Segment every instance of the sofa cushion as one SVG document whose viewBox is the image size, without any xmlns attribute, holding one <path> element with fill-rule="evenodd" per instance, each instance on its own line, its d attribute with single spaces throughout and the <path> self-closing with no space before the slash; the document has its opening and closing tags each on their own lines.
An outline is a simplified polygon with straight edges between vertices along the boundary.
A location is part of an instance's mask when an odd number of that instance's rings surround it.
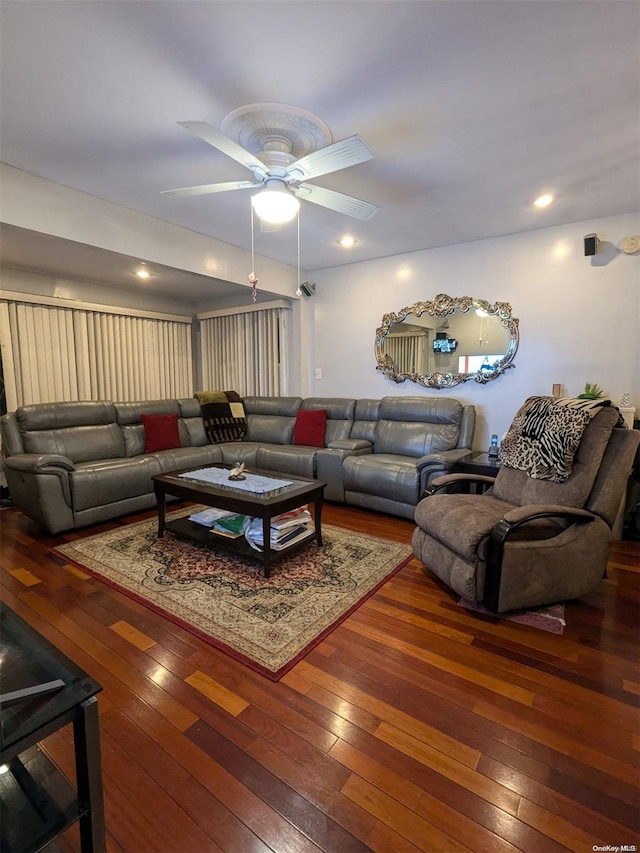
<svg viewBox="0 0 640 853">
<path fill-rule="evenodd" d="M 141 417 L 145 432 L 145 453 L 152 453 L 158 451 L 171 449 L 180 447 L 181 445 L 178 427 L 178 414 L 160 415 L 149 415 L 143 414 Z"/>
<path fill-rule="evenodd" d="M 350 438 L 366 440 L 374 444 L 376 426 L 379 419 L 380 407 L 380 400 L 376 399 L 360 399 L 356 401 L 354 419 L 349 436 Z"/>
<path fill-rule="evenodd" d="M 262 444 L 255 442 L 244 441 L 242 442 L 232 442 L 215 445 L 216 449 L 219 449 L 222 455 L 222 462 L 234 465 L 239 462 L 244 464 L 249 467 L 259 467 L 257 461 L 257 453 Z"/>
<path fill-rule="evenodd" d="M 306 446 L 321 447 L 325 447 L 325 435 L 327 419 L 327 411 L 323 409 L 305 411 L 299 410 L 296 416 L 293 439 L 293 444 Z"/>
<path fill-rule="evenodd" d="M 145 431 L 142 421 L 142 415 L 165 415 L 174 414 L 179 415 L 180 411 L 177 400 L 157 400 L 153 401 L 114 403 L 117 421 L 121 428 L 125 447 L 125 455 L 129 458 L 144 454 L 146 440 Z M 184 423 L 180 419 L 179 428 L 181 440 L 179 444 L 188 444 L 188 437 Z"/>
<path fill-rule="evenodd" d="M 284 474 L 289 474 L 313 479 L 315 474 L 315 464 L 316 448 L 290 445 L 263 445 L 258 448 L 256 462 L 257 467 L 280 472 Z"/>
<path fill-rule="evenodd" d="M 21 431 L 29 431 L 61 429 L 77 426 L 87 426 L 112 423 L 116 422 L 116 409 L 112 403 L 87 401 L 88 402 L 61 402 L 32 404 L 19 407 L 16 411 L 16 417 Z"/>
<path fill-rule="evenodd" d="M 489 532 L 513 506 L 488 494 L 480 500 L 474 494 L 436 494 L 423 500 L 417 505 L 415 515 L 416 524 L 426 533 L 439 541 L 452 551 L 467 561 L 485 560 Z"/>
<path fill-rule="evenodd" d="M 457 441 L 459 433 L 458 427 L 453 425 L 394 421 L 382 419 L 377 423 L 374 445 L 374 453 L 394 454 L 417 458 L 426 455 L 454 449 L 457 445 Z"/>
<path fill-rule="evenodd" d="M 75 463 L 124 457 L 125 453 L 122 432 L 116 423 L 102 425 L 80 426 L 60 429 L 42 430 L 24 433 L 23 438 L 25 453 L 56 454 L 68 457 Z"/>
<path fill-rule="evenodd" d="M 83 463 L 69 474 L 73 511 L 77 512 L 114 503 L 153 492 L 152 476 L 161 473 L 158 461 L 152 455 L 130 459 L 114 459 Z"/>
<path fill-rule="evenodd" d="M 463 409 L 462 404 L 458 401 L 445 398 L 397 397 L 384 397 L 380 404 L 380 418 L 376 426 L 374 448 L 374 453 L 395 454 L 416 457 L 453 449 L 457 446 Z"/>
<path fill-rule="evenodd" d="M 116 411 L 117 422 L 122 426 L 133 424 L 141 424 L 141 414 L 179 414 L 180 412 L 178 401 L 171 399 L 160 400 L 136 402 L 118 402 L 113 404 Z"/>
<path fill-rule="evenodd" d="M 292 444 L 296 413 L 300 408 L 303 399 L 297 397 L 246 397 L 244 400 L 245 410 L 247 414 L 247 430 L 246 441 L 275 444 Z"/>
<path fill-rule="evenodd" d="M 205 446 L 172 448 L 158 451 L 152 454 L 159 464 L 162 473 L 207 465 L 223 461 L 220 446 L 206 444 Z"/>
<path fill-rule="evenodd" d="M 15 414 L 17 426 L 21 436 L 24 452 L 40 454 L 55 454 L 68 457 L 74 462 L 91 461 L 104 458 L 116 458 L 124 456 L 124 445 L 121 432 L 116 423 L 116 411 L 113 405 L 107 402 L 59 402 L 53 403 L 35 404 L 19 407 Z"/>
<path fill-rule="evenodd" d="M 413 505 L 417 505 L 421 492 L 421 476 L 412 457 L 389 454 L 348 455 L 343 462 L 343 479 L 345 492 L 356 492 L 383 497 L 390 500 Z"/>
<path fill-rule="evenodd" d="M 177 400 L 179 407 L 182 424 L 187 435 L 185 436 L 181 427 L 181 440 L 182 446 L 200 446 L 208 444 L 208 439 L 205 429 L 199 402 L 196 398 L 186 398 Z"/>
<path fill-rule="evenodd" d="M 351 398 L 329 397 L 319 397 L 315 398 L 307 398 L 302 401 L 301 410 L 308 411 L 326 410 L 327 416 L 324 438 L 324 445 L 329 446 L 331 442 L 349 438 L 355 414 L 356 400 Z"/>
</svg>

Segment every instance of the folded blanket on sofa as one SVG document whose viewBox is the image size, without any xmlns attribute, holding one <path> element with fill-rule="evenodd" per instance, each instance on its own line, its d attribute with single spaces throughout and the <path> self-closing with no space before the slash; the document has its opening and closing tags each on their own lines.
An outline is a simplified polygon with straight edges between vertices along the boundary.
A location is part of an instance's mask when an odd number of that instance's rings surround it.
<svg viewBox="0 0 640 853">
<path fill-rule="evenodd" d="M 502 462 L 505 466 L 524 471 L 532 478 L 562 483 L 571 475 L 574 457 L 586 426 L 602 407 L 611 405 L 609 400 L 596 400 L 573 398 L 560 398 L 536 396 L 527 399 L 515 416 L 513 422 L 502 443 Z"/>
<path fill-rule="evenodd" d="M 230 441 L 242 441 L 246 435 L 247 425 L 244 407 L 242 399 L 235 391 L 199 391 L 194 394 L 200 404 L 205 429 L 209 442 L 213 444 Z"/>
</svg>

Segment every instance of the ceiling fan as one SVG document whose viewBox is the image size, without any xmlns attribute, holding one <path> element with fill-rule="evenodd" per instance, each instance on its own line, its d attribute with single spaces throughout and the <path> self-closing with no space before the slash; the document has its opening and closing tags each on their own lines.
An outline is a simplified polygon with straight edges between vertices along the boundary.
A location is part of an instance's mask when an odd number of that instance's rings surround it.
<svg viewBox="0 0 640 853">
<path fill-rule="evenodd" d="M 166 197 L 186 197 L 244 189 L 261 189 L 252 199 L 254 210 L 260 218 L 273 223 L 284 223 L 294 218 L 299 206 L 299 198 L 364 221 L 368 220 L 379 210 L 378 206 L 340 192 L 306 183 L 310 179 L 362 163 L 374 157 L 373 152 L 358 134 L 330 144 L 297 158 L 292 152 L 293 145 L 290 139 L 280 133 L 272 133 L 261 139 L 261 150 L 254 154 L 205 121 L 185 121 L 178 124 L 212 146 L 252 171 L 255 180 L 232 181 L 195 186 L 163 191 Z M 260 212 L 267 203 L 272 206 L 269 211 Z"/>
</svg>

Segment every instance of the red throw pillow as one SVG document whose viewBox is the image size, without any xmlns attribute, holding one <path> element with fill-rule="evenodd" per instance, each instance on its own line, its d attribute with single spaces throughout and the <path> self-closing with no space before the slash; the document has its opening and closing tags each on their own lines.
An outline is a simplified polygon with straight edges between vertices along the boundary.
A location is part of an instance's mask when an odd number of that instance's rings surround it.
<svg viewBox="0 0 640 853">
<path fill-rule="evenodd" d="M 293 445 L 303 445 L 319 447 L 325 447 L 325 434 L 327 415 L 327 410 L 302 410 L 297 412 L 293 440 Z"/>
<path fill-rule="evenodd" d="M 142 414 L 141 418 L 145 431 L 145 452 L 150 453 L 162 450 L 177 448 L 181 446 L 178 424 L 178 414 L 156 415 L 146 415 Z"/>
</svg>

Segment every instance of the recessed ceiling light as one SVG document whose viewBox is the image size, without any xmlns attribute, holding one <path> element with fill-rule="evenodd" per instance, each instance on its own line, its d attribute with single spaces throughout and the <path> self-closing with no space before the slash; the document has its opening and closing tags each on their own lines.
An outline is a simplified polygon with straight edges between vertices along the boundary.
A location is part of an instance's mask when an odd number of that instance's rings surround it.
<svg viewBox="0 0 640 853">
<path fill-rule="evenodd" d="M 537 208 L 543 208 L 551 204 L 555 200 L 551 194 L 543 194 L 536 199 L 533 203 Z"/>
<path fill-rule="evenodd" d="M 150 277 L 150 273 L 145 269 L 142 268 L 136 271 L 136 276 L 142 279 L 147 279 Z"/>
<path fill-rule="evenodd" d="M 357 242 L 353 236 L 349 235 L 345 235 L 339 240 L 339 244 L 344 248 L 350 248 L 354 246 Z"/>
</svg>

